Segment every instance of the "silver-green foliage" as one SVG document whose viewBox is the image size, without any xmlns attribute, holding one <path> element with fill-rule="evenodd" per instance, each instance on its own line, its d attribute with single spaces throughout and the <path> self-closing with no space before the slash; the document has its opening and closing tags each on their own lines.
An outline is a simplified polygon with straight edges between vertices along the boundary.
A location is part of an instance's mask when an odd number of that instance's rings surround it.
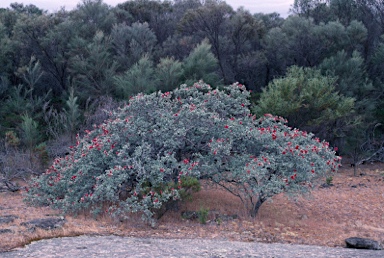
<svg viewBox="0 0 384 258">
<path fill-rule="evenodd" d="M 311 134 L 287 127 L 282 118 L 277 118 L 270 115 L 256 119 L 249 111 L 249 93 L 244 86 L 237 84 L 226 87 L 222 90 L 213 89 L 207 84 L 201 82 L 189 87 L 184 85 L 172 92 L 158 92 L 148 95 L 140 94 L 132 98 L 126 106 L 114 112 L 111 119 L 87 132 L 85 136 L 79 139 L 68 156 L 55 160 L 51 167 L 41 176 L 33 179 L 26 193 L 26 201 L 36 205 L 47 205 L 68 212 L 77 212 L 88 208 L 95 212 L 109 212 L 113 214 L 127 214 L 127 212 L 141 212 L 147 220 L 168 201 L 178 199 L 183 188 L 183 181 L 191 177 L 208 180 L 223 186 L 242 200 L 253 216 L 261 204 L 274 195 L 281 192 L 303 192 L 312 186 L 313 180 L 337 168 L 339 159 L 326 143 L 314 138 Z"/>
</svg>

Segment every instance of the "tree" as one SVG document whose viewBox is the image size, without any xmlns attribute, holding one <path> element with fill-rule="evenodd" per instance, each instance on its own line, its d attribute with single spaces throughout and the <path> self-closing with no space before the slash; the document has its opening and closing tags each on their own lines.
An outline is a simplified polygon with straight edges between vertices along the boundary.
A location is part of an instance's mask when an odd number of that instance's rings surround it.
<svg viewBox="0 0 384 258">
<path fill-rule="evenodd" d="M 353 113 L 355 99 L 343 96 L 336 91 L 335 86 L 336 78 L 322 75 L 319 70 L 294 66 L 289 68 L 285 77 L 273 80 L 263 91 L 257 104 L 254 110 L 258 115 L 269 113 L 287 118 L 291 126 L 312 132 L 321 137 L 334 141 L 339 137 L 344 136 L 344 131 L 348 123 L 348 119 Z"/>
<path fill-rule="evenodd" d="M 80 33 L 78 34 L 85 39 L 92 39 L 97 32 L 101 31 L 107 34 L 110 33 L 113 26 L 116 22 L 116 18 L 111 10 L 111 8 L 101 0 L 82 0 L 82 2 L 78 4 L 76 9 L 75 9 L 70 13 L 71 19 L 74 22 L 76 30 Z"/>
<path fill-rule="evenodd" d="M 247 85 L 248 89 L 254 90 L 256 88 L 255 84 L 257 80 L 253 81 L 251 80 L 243 81 L 244 67 L 239 64 L 242 60 L 244 65 L 244 57 L 248 57 L 256 52 L 261 50 L 261 39 L 264 29 L 265 29 L 262 21 L 257 19 L 248 12 L 240 8 L 231 18 L 228 26 L 228 30 L 226 34 L 230 39 L 231 48 L 227 47 L 228 50 L 233 50 L 228 53 L 228 62 L 230 66 L 230 70 L 233 75 L 231 76 L 228 75 L 228 79 L 235 80 Z M 250 69 L 246 73 L 253 73 Z M 242 77 L 238 75 L 242 73 Z M 251 74 L 246 77 L 251 77 Z M 258 71 L 252 71 L 256 73 Z"/>
<path fill-rule="evenodd" d="M 196 47 L 183 61 L 183 72 L 182 79 L 185 83 L 190 84 L 198 80 L 202 80 L 209 84 L 215 85 L 218 80 L 217 70 L 218 66 L 218 62 L 214 55 L 212 54 L 211 49 L 211 45 L 206 41 L 204 41 Z"/>
<path fill-rule="evenodd" d="M 19 19 L 14 27 L 12 40 L 16 46 L 14 51 L 19 53 L 14 62 L 17 62 L 17 66 L 20 67 L 28 64 L 30 57 L 33 56 L 40 62 L 44 75 L 41 79 L 42 84 L 45 86 L 42 92 L 51 90 L 55 96 L 59 96 L 63 91 L 67 89 L 68 79 L 68 73 L 69 45 L 70 41 L 75 33 L 73 24 L 68 19 L 67 12 L 59 13 L 55 16 L 50 16 L 45 14 L 38 16 L 35 15 L 31 16 L 20 15 Z"/>
<path fill-rule="evenodd" d="M 81 113 L 79 106 L 77 102 L 78 97 L 76 97 L 74 93 L 74 89 L 72 88 L 69 93 L 68 100 L 67 98 L 66 104 L 66 108 L 62 110 L 65 116 L 65 124 L 63 125 L 66 131 L 70 134 L 71 140 L 71 142 L 74 142 L 76 134 L 77 134 L 79 128 Z"/>
<path fill-rule="evenodd" d="M 268 60 L 264 51 L 260 50 L 261 51 L 254 51 L 241 55 L 238 60 L 238 65 L 237 72 L 235 77 L 237 81 L 247 86 L 247 89 L 251 90 L 257 93 L 261 92 L 262 87 L 267 84 L 268 84 L 269 80 L 270 73 L 269 68 L 270 70 L 269 60 Z"/>
<path fill-rule="evenodd" d="M 345 51 L 340 51 L 334 56 L 323 60 L 319 67 L 323 74 L 329 76 L 336 78 L 336 90 L 341 94 L 348 97 L 352 97 L 356 99 L 355 105 L 357 113 L 367 117 L 374 112 L 376 106 L 375 102 L 376 102 L 377 91 L 368 77 L 363 59 L 360 53 L 356 51 L 349 57 Z"/>
<path fill-rule="evenodd" d="M 11 9 L 20 14 L 24 14 L 28 16 L 39 15 L 41 15 L 45 12 L 32 4 L 26 5 L 24 7 L 24 4 L 15 2 L 10 4 Z"/>
<path fill-rule="evenodd" d="M 118 17 L 119 23 L 124 23 L 128 24 L 137 23 L 148 24 L 151 29 L 154 33 L 157 39 L 160 44 L 166 40 L 170 36 L 174 34 L 177 24 L 178 19 L 174 16 L 173 3 L 169 1 L 138 0 L 133 1 L 127 1 L 123 3 L 117 5 L 114 11 Z"/>
<path fill-rule="evenodd" d="M 32 101 L 32 97 L 36 90 L 36 87 L 38 83 L 43 75 L 43 73 L 41 70 L 41 66 L 38 60 L 37 62 L 34 56 L 32 56 L 28 65 L 24 67 L 22 67 L 18 69 L 18 73 L 23 80 L 26 85 L 26 86 L 31 93 L 30 97 Z"/>
<path fill-rule="evenodd" d="M 117 62 L 119 66 L 119 70 L 124 71 L 128 69 L 134 64 L 138 62 L 145 54 L 151 56 L 157 41 L 155 33 L 150 29 L 148 23 L 140 23 L 136 22 L 129 26 L 125 23 L 119 24 L 114 26 L 111 33 L 111 39 L 113 46 L 114 53 L 114 57 Z"/>
<path fill-rule="evenodd" d="M 55 160 L 50 168 L 42 175 L 34 179 L 27 190 L 26 200 L 35 205 L 47 205 L 68 212 L 78 212 L 88 208 L 97 213 L 108 213 L 120 216 L 127 216 L 127 212 L 141 212 L 148 221 L 167 202 L 179 198 L 187 183 L 201 178 L 222 186 L 240 199 L 249 210 L 251 216 L 255 216 L 263 203 L 276 194 L 284 192 L 292 194 L 306 192 L 314 185 L 315 179 L 337 170 L 340 160 L 326 142 L 321 142 L 311 134 L 287 127 L 284 123 L 284 119 L 267 115 L 257 119 L 249 113 L 249 95 L 244 86 L 237 84 L 226 87 L 221 90 L 213 89 L 207 84 L 201 82 L 190 86 L 184 85 L 174 91 L 165 93 L 159 92 L 148 95 L 139 94 L 131 99 L 128 105 L 114 112 L 109 120 L 87 132 L 84 137 L 79 139 L 69 155 Z M 120 195 L 124 191 L 124 196 Z"/>
<path fill-rule="evenodd" d="M 289 44 L 287 35 L 281 28 L 277 27 L 278 28 L 273 28 L 267 33 L 263 39 L 263 47 L 266 59 L 267 59 L 266 65 L 266 69 L 265 80 L 264 85 L 268 85 L 269 81 L 276 77 L 283 76 L 288 66 L 292 65 L 292 61 L 288 57 L 288 53 L 290 44 Z"/>
<path fill-rule="evenodd" d="M 40 82 L 43 72 L 41 71 L 41 67 L 38 61 L 36 61 L 34 57 L 31 57 L 29 64 L 27 66 L 19 68 L 17 74 L 25 83 L 10 87 L 8 80 L 3 76 L 0 89 L 5 96 L 0 111 L 0 116 L 1 126 L 5 127 L 8 130 L 20 129 L 20 126 L 25 117 L 27 117 L 38 122 L 42 117 L 42 110 L 43 104 L 47 101 L 50 96 L 50 90 L 44 94 L 37 94 L 37 85 L 41 85 Z"/>
<path fill-rule="evenodd" d="M 119 96 L 125 99 L 127 99 L 139 93 L 148 93 L 153 92 L 156 88 L 156 84 L 154 76 L 154 72 L 153 63 L 148 56 L 143 56 L 140 60 L 122 75 L 115 76 L 115 83 L 120 93 Z"/>
<path fill-rule="evenodd" d="M 158 83 L 157 90 L 166 91 L 174 90 L 175 89 L 182 84 L 181 77 L 183 73 L 182 63 L 178 61 L 173 58 L 162 58 L 156 68 L 155 73 L 155 78 L 157 79 Z"/>
<path fill-rule="evenodd" d="M 225 42 L 226 40 L 224 31 L 225 32 L 228 22 L 234 11 L 229 5 L 224 2 L 213 0 L 209 0 L 201 7 L 187 11 L 180 23 L 180 28 L 182 32 L 190 34 L 195 33 L 200 34 L 202 38 L 207 38 L 212 46 L 213 52 L 217 58 L 221 76 L 224 80 L 225 83 L 229 83 L 228 72 L 226 68 L 226 53 L 227 51 Z"/>
<path fill-rule="evenodd" d="M 350 22 L 358 17 L 359 14 L 358 1 L 354 0 L 353 1 L 343 0 L 331 0 L 329 5 L 331 10 L 338 19 L 342 24 L 346 25 L 350 24 Z"/>
<path fill-rule="evenodd" d="M 12 58 L 14 53 L 13 50 L 12 42 L 8 36 L 6 30 L 7 29 L 0 20 L 0 72 L 0 76 L 6 78 L 4 77 L 8 78 L 12 72 L 13 67 L 12 66 L 12 62 L 8 61 Z"/>
<path fill-rule="evenodd" d="M 351 54 L 354 50 L 361 51 L 366 40 L 367 30 L 361 22 L 354 21 L 348 26 L 343 26 L 340 22 L 334 21 L 326 23 L 314 24 L 313 20 L 297 16 L 290 16 L 284 22 L 281 28 L 274 28 L 269 31 L 264 38 L 263 44 L 268 62 L 268 68 L 267 73 L 268 77 L 268 81 L 279 76 L 283 76 L 287 68 L 293 65 L 304 67 L 317 67 L 324 59 L 332 56 L 342 49 L 344 49 Z"/>
<path fill-rule="evenodd" d="M 382 9 L 382 5 L 381 1 L 371 0 L 329 0 L 329 13 L 331 13 L 333 17 L 333 20 L 337 20 L 345 26 L 349 26 L 354 21 L 358 21 L 364 24 L 364 25 L 367 30 L 367 35 L 366 39 L 364 43 L 364 48 L 362 52 L 365 59 L 366 59 L 371 55 L 375 48 L 380 37 L 383 32 L 382 14 L 381 13 Z"/>
<path fill-rule="evenodd" d="M 176 33 L 168 38 L 168 39 L 164 41 L 160 49 L 157 50 L 156 55 L 157 56 L 164 58 L 165 57 L 172 57 L 178 60 L 182 60 L 187 57 L 196 46 L 198 44 L 202 41 L 200 37 L 194 37 L 190 35 L 183 35 L 179 33 Z"/>
<path fill-rule="evenodd" d="M 99 31 L 94 36 L 93 41 L 87 44 L 83 39 L 77 37 L 74 47 L 79 46 L 71 59 L 70 71 L 73 77 L 73 83 L 77 89 L 77 91 L 83 94 L 79 96 L 83 102 L 89 98 L 96 98 L 103 95 L 111 96 L 116 93 L 113 77 L 115 76 L 117 65 L 109 51 L 111 48 L 111 37 L 105 36 L 103 32 Z"/>
<path fill-rule="evenodd" d="M 284 18 L 281 17 L 279 13 L 275 12 L 267 14 L 261 13 L 257 13 L 253 15 L 256 19 L 262 21 L 263 24 L 265 29 L 264 34 L 273 28 L 281 27 L 284 21 Z"/>
<path fill-rule="evenodd" d="M 374 54 L 373 54 L 369 63 L 370 68 L 369 71 L 371 75 L 371 78 L 373 78 L 373 82 L 376 87 L 377 91 L 376 90 L 375 95 L 377 103 L 377 107 L 375 111 L 375 117 L 377 118 L 377 122 L 384 124 L 384 102 L 383 100 L 384 90 L 384 44 L 383 42 L 381 42 L 377 47 Z M 384 37 L 383 36 L 382 40 L 384 39 Z"/>
<path fill-rule="evenodd" d="M 38 123 L 32 119 L 29 115 L 26 114 L 22 116 L 22 121 L 20 126 L 22 139 L 23 142 L 28 149 L 29 151 L 29 157 L 30 165 L 32 168 L 33 160 L 33 150 L 41 139 L 41 136 Z"/>
</svg>

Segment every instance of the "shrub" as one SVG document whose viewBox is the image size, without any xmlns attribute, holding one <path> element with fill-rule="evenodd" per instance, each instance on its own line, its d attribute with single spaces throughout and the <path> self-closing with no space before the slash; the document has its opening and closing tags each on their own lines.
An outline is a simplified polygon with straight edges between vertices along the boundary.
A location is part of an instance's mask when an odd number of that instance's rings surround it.
<svg viewBox="0 0 384 258">
<path fill-rule="evenodd" d="M 257 105 L 253 110 L 259 115 L 270 113 L 283 117 L 289 120 L 289 125 L 314 132 L 330 140 L 334 140 L 344 134 L 349 125 L 353 121 L 352 116 L 354 112 L 354 99 L 340 94 L 336 89 L 336 78 L 322 75 L 319 70 L 312 68 L 306 68 L 293 66 L 288 69 L 285 77 L 276 79 L 269 83 L 268 87 L 265 88 L 261 94 Z"/>
<path fill-rule="evenodd" d="M 210 210 L 204 207 L 202 205 L 197 213 L 198 219 L 201 225 L 202 224 L 206 224 L 208 217 L 209 211 Z"/>
<path fill-rule="evenodd" d="M 116 215 L 132 212 L 141 212 L 147 220 L 167 202 L 179 199 L 186 186 L 196 185 L 191 178 L 204 179 L 222 186 L 240 198 L 254 216 L 265 200 L 280 192 L 303 192 L 312 186 L 312 181 L 337 168 L 339 160 L 326 142 L 322 142 L 311 134 L 287 127 L 284 120 L 270 115 L 257 119 L 249 112 L 249 94 L 241 84 L 234 84 L 221 90 L 213 89 L 208 85 L 201 82 L 189 87 L 184 85 L 172 92 L 158 93 L 147 95 L 140 94 L 132 98 L 127 105 L 114 112 L 109 120 L 87 132 L 83 138 L 78 138 L 69 155 L 55 160 L 52 166 L 42 175 L 33 179 L 26 194 L 26 201 L 35 205 L 49 205 L 67 212 L 77 212 L 83 209 L 91 209 L 94 213 L 107 212 Z M 182 184 L 188 178 L 192 184 Z M 124 198 L 118 194 L 125 191 Z"/>
<path fill-rule="evenodd" d="M 5 139 L 0 139 L 0 191 L 4 189 L 10 191 L 14 192 L 20 190 L 20 187 L 17 181 L 22 180 L 27 180 L 31 174 L 41 174 L 43 170 L 42 165 L 39 161 L 43 162 L 46 153 L 43 144 L 37 146 L 35 150 L 26 150 L 20 147 L 20 140 L 17 136 L 13 131 L 7 131 L 5 134 Z"/>
</svg>

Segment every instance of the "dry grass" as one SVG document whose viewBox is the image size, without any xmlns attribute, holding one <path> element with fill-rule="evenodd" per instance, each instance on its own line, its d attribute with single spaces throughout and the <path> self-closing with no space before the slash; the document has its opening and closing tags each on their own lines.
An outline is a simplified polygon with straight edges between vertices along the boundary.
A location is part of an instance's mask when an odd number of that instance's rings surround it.
<svg viewBox="0 0 384 258">
<path fill-rule="evenodd" d="M 0 234 L 0 250 L 8 250 L 40 239 L 67 236 L 75 236 L 85 234 L 96 234 L 101 235 L 112 234 L 143 237 L 149 236 L 167 238 L 205 238 L 250 241 L 278 242 L 335 246 L 343 246 L 345 238 L 355 236 L 366 237 L 384 242 L 384 165 L 365 165 L 359 169 L 365 176 L 353 177 L 353 169 L 343 169 L 334 176 L 333 187 L 327 188 L 320 188 L 314 191 L 309 199 L 300 198 L 297 202 L 289 200 L 283 195 L 276 196 L 273 201 L 264 204 L 256 218 L 250 218 L 238 199 L 219 188 L 205 188 L 193 196 L 193 201 L 182 204 L 179 211 L 169 211 L 160 220 L 156 229 L 151 228 L 134 215 L 127 221 L 122 222 L 106 217 L 99 217 L 96 221 L 89 215 L 83 214 L 75 218 L 70 216 L 65 217 L 67 221 L 63 228 L 51 231 L 38 230 L 32 233 L 19 223 L 30 220 L 59 214 L 47 208 L 39 208 L 29 207 L 22 202 L 21 193 L 0 192 L 0 216 L 9 215 L 15 215 L 20 217 L 13 222 L 6 224 L 0 224 L 0 229 L 10 228 L 14 233 Z M 213 220 L 213 215 L 208 216 L 208 224 L 202 225 L 197 221 L 184 220 L 179 213 L 185 210 L 198 210 L 202 208 L 206 208 L 217 213 L 230 215 L 237 214 L 240 218 L 219 223 Z"/>
</svg>

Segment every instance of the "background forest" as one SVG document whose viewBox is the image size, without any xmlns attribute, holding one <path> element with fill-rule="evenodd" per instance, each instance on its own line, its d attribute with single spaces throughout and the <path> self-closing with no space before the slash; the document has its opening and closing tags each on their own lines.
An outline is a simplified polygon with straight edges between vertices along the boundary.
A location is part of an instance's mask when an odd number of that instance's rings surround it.
<svg viewBox="0 0 384 258">
<path fill-rule="evenodd" d="M 73 11 L 61 10 L 55 13 L 49 13 L 33 5 L 14 4 L 0 10 L 0 170 L 4 178 L 12 178 L 28 172 L 39 173 L 52 157 L 64 155 L 79 133 L 106 119 L 109 111 L 121 105 L 123 101 L 140 92 L 169 91 L 184 83 L 189 84 L 201 80 L 218 88 L 238 81 L 252 91 L 253 112 L 258 116 L 268 113 L 286 117 L 290 126 L 309 131 L 339 147 L 340 154 L 350 156 L 356 164 L 365 160 L 383 160 L 384 86 L 384 2 L 376 0 L 295 0 L 292 6 L 291 15 L 285 19 L 276 14 L 251 13 L 243 8 L 235 10 L 224 1 L 214 0 L 182 0 L 168 1 L 134 0 L 111 7 L 99 0 L 83 0 Z M 5 181 L 11 189 L 10 180 Z"/>
</svg>

